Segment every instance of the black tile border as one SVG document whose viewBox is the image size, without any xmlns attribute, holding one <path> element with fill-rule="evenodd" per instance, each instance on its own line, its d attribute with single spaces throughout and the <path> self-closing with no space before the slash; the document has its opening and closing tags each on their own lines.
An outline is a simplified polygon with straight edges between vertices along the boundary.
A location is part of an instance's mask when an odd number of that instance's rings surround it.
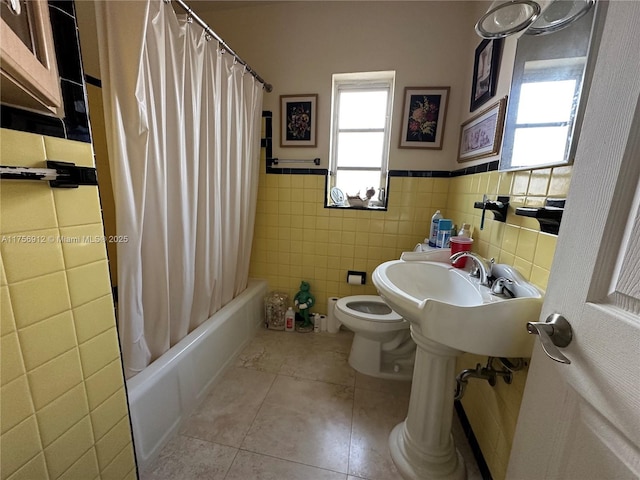
<svg viewBox="0 0 640 480">
<path fill-rule="evenodd" d="M 86 83 L 99 88 L 102 88 L 102 84 L 101 79 L 85 74 L 84 78 Z"/>
<path fill-rule="evenodd" d="M 447 171 L 435 171 L 437 170 L 429 171 L 405 170 L 390 170 L 388 174 L 389 177 L 398 177 L 425 178 L 448 178 L 451 176 L 451 172 Z"/>
<path fill-rule="evenodd" d="M 61 138 L 66 138 L 65 128 L 63 120 L 53 116 L 49 116 L 5 105 L 2 105 L 0 111 L 0 126 L 5 129 L 21 131 L 46 136 Z"/>
<path fill-rule="evenodd" d="M 499 166 L 499 160 L 491 162 L 453 171 L 433 170 L 390 170 L 388 175 L 389 177 L 412 178 L 451 178 L 468 175 L 497 171 Z M 266 168 L 266 173 L 271 174 L 284 174 L 327 175 L 328 169 L 298 168 L 275 168 L 271 167 L 269 161 Z M 270 149 L 271 145 L 266 143 L 271 139 L 262 139 L 262 146 Z M 267 155 L 267 161 L 271 159 L 271 155 Z"/>
<path fill-rule="evenodd" d="M 79 49 L 78 45 L 79 43 L 77 29 L 76 20 L 73 14 L 73 6 L 71 6 L 71 14 L 58 8 L 50 2 L 49 9 L 51 24 L 56 52 L 56 61 L 60 78 L 80 84 L 82 83 L 82 69 L 80 55 L 76 53 Z"/>
<path fill-rule="evenodd" d="M 54 7 L 63 12 L 75 18 L 75 6 L 73 0 L 49 0 L 49 6 Z"/>
<path fill-rule="evenodd" d="M 478 443 L 462 404 L 458 399 L 454 403 L 455 410 L 462 426 L 464 433 L 468 441 L 483 480 L 493 480 L 489 469 Z"/>
<path fill-rule="evenodd" d="M 266 167 L 266 174 L 281 174 L 304 175 L 318 175 L 325 176 L 329 173 L 327 169 L 300 168 L 282 168 Z"/>
<path fill-rule="evenodd" d="M 493 161 L 457 170 L 451 172 L 451 176 L 454 177 L 475 174 L 480 173 L 484 173 L 493 171 L 497 171 L 499 168 L 499 160 Z"/>
<path fill-rule="evenodd" d="M 388 175 L 389 177 L 410 178 L 452 178 L 462 176 L 489 172 L 498 170 L 499 161 L 495 161 L 459 170 L 453 171 L 430 170 L 425 171 L 421 170 L 390 170 Z M 274 168 L 268 163 L 266 169 L 266 174 L 290 174 L 313 175 L 327 175 L 328 169 L 301 168 Z M 266 147 L 264 138 L 261 146 Z M 270 161 L 270 156 L 266 158 Z"/>
</svg>

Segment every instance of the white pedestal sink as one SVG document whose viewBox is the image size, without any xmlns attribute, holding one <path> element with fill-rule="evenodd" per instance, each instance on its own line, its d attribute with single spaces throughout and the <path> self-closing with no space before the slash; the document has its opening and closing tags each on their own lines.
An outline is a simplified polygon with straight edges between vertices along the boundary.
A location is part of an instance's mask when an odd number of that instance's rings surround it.
<svg viewBox="0 0 640 480">
<path fill-rule="evenodd" d="M 518 298 L 506 299 L 491 295 L 489 289 L 468 276 L 467 272 L 456 269 L 446 263 L 398 260 L 381 264 L 373 273 L 373 281 L 379 293 L 389 306 L 411 323 L 411 334 L 417 345 L 408 417 L 393 429 L 389 441 L 392 458 L 402 476 L 407 480 L 434 479 L 462 480 L 466 478 L 466 470 L 462 458 L 455 448 L 451 433 L 455 389 L 456 357 L 465 351 L 485 356 L 516 358 L 530 356 L 533 341 L 526 331 L 526 321 L 537 321 L 542 303 L 541 294 L 510 267 L 503 265 L 494 265 L 494 275 L 512 278 Z"/>
</svg>

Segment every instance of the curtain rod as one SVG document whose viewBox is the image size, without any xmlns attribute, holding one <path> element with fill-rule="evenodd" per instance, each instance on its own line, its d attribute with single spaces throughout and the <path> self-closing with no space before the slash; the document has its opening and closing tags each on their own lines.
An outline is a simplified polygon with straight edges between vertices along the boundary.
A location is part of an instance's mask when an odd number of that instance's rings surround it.
<svg viewBox="0 0 640 480">
<path fill-rule="evenodd" d="M 272 85 L 268 83 L 243 60 L 239 57 L 213 29 L 204 21 L 182 0 L 173 0 L 188 13 L 186 14 L 198 23 L 198 24 L 204 28 L 205 32 L 215 38 L 226 51 L 233 55 L 237 62 L 243 65 L 251 75 L 255 77 L 260 83 L 262 83 L 265 90 L 270 93 L 273 89 Z M 171 3 L 172 0 L 162 0 L 166 3 Z"/>
</svg>

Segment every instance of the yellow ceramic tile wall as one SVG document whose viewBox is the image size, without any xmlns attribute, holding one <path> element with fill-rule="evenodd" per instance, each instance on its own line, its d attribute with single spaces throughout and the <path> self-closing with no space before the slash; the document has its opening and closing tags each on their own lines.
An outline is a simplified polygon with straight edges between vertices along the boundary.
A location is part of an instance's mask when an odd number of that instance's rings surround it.
<svg viewBox="0 0 640 480">
<path fill-rule="evenodd" d="M 497 262 L 513 265 L 524 277 L 543 290 L 546 288 L 556 244 L 556 236 L 540 232 L 537 220 L 514 215 L 517 206 L 542 206 L 547 197 L 563 198 L 567 196 L 572 167 L 560 167 L 527 171 L 485 173 L 451 179 L 446 214 L 459 225 L 464 222 L 470 223 L 473 229 L 474 245 L 473 250 L 486 257 L 495 257 Z M 514 385 L 507 385 L 500 382 L 494 387 L 480 381 L 471 383 L 462 401 L 465 410 L 494 479 L 501 479 L 505 476 L 527 372 L 520 372 L 515 375 Z M 510 195 L 510 203 L 506 223 L 494 221 L 492 213 L 487 212 L 483 231 L 480 227 L 482 210 L 473 208 L 474 202 L 481 201 L 483 193 L 493 200 L 498 195 Z M 478 363 L 485 363 L 487 359 L 467 354 L 459 358 L 458 369 L 472 368 Z"/>
<path fill-rule="evenodd" d="M 89 106 L 93 146 L 98 177 L 100 200 L 103 210 L 104 231 L 107 236 L 116 236 L 115 200 L 114 199 L 107 146 L 107 138 L 105 126 L 102 93 L 102 88 L 86 84 L 87 98 Z M 117 246 L 115 242 L 107 243 L 108 256 L 110 260 L 109 266 L 113 285 L 117 285 Z"/>
<path fill-rule="evenodd" d="M 293 298 L 301 280 L 309 281 L 316 299 L 316 311 L 325 313 L 328 297 L 376 293 L 370 279 L 375 266 L 385 261 L 398 258 L 402 251 L 410 250 L 428 234 L 430 218 L 437 209 L 459 226 L 464 222 L 472 224 L 475 251 L 486 257 L 495 257 L 498 262 L 514 265 L 529 280 L 542 289 L 546 287 L 556 242 L 556 236 L 540 233 L 537 220 L 514 215 L 516 206 L 542 205 L 547 196 L 566 197 L 571 174 L 571 166 L 518 172 L 494 172 L 451 178 L 390 178 L 388 212 L 355 211 L 323 208 L 324 176 L 261 174 L 250 275 L 268 280 L 271 289 L 286 292 Z M 495 479 L 504 479 L 527 372 L 517 373 L 513 385 L 499 384 L 494 389 L 485 382 L 473 382 L 468 388 L 463 403 L 486 460 Z M 483 193 L 494 199 L 497 195 L 509 195 L 511 200 L 506 224 L 494 220 L 492 213 L 487 213 L 484 228 L 480 230 L 481 210 L 473 208 L 474 202 L 481 200 Z M 346 283 L 347 270 L 362 270 L 367 272 L 367 286 L 351 286 Z M 461 370 L 486 362 L 485 358 L 463 355 L 458 363 Z M 260 171 L 265 170 L 264 159 Z"/>
<path fill-rule="evenodd" d="M 52 190 L 47 183 L 4 181 L 0 182 L 0 302 L 1 384 L 0 427 L 0 479 L 65 478 L 135 478 L 135 466 L 109 280 L 105 244 L 77 241 L 88 236 L 103 235 L 98 189 L 92 187 Z M 93 152 L 89 144 L 2 129 L 0 152 L 5 163 L 42 168 L 44 159 L 69 161 L 86 166 L 93 166 Z"/>
<path fill-rule="evenodd" d="M 385 261 L 397 259 L 403 251 L 411 250 L 428 235 L 430 219 L 436 209 L 445 209 L 449 186 L 448 179 L 391 177 L 390 182 L 389 208 L 387 212 L 324 208 L 325 177 L 318 175 L 283 175 L 261 173 L 250 275 L 268 280 L 271 289 L 286 292 L 293 298 L 302 280 L 308 281 L 316 301 L 315 312 L 326 313 L 328 297 L 377 293 L 371 281 L 371 275 L 376 266 Z M 347 270 L 366 271 L 367 283 L 363 287 L 346 284 Z M 261 172 L 265 169 L 263 160 Z"/>
</svg>

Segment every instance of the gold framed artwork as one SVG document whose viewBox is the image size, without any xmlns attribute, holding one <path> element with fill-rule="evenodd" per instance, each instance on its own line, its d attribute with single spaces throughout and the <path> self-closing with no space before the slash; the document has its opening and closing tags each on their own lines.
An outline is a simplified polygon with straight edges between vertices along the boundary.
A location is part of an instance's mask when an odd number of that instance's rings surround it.
<svg viewBox="0 0 640 480">
<path fill-rule="evenodd" d="M 507 99 L 506 95 L 505 97 L 465 122 L 461 125 L 458 158 L 458 162 L 465 162 L 499 154 L 503 132 Z"/>
</svg>

